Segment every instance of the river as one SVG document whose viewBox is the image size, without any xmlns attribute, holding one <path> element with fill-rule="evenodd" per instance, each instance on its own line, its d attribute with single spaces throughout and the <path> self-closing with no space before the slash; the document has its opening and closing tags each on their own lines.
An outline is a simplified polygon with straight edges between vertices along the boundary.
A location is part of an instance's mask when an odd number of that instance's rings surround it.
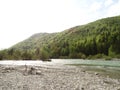
<svg viewBox="0 0 120 90">
<path fill-rule="evenodd" d="M 43 65 L 48 64 L 46 65 L 51 64 L 70 64 L 81 65 L 85 65 L 100 66 L 107 66 L 116 67 L 120 67 L 120 60 L 117 60 L 113 61 L 115 60 L 110 61 L 100 60 L 90 60 L 76 59 L 52 59 L 52 61 L 51 62 L 36 60 L 38 61 L 34 60 L 25 60 L 27 61 L 19 60 L 20 61 L 16 60 L 8 60 L 0 61 L 0 64 L 17 65 L 38 65 L 45 64 Z"/>
<path fill-rule="evenodd" d="M 104 61 L 106 60 L 91 60 L 75 59 L 52 59 L 52 61 L 50 62 L 45 61 L 45 62 L 37 60 L 38 61 L 34 60 L 36 61 L 32 60 L 29 60 L 25 61 L 21 60 L 17 61 L 18 60 L 8 60 L 0 61 L 0 64 L 3 65 L 30 65 L 39 66 L 44 65 L 42 66 L 53 65 L 51 66 L 58 65 L 65 65 L 63 64 L 68 65 L 73 65 L 75 66 L 84 68 L 86 71 L 92 71 L 101 73 L 103 75 L 107 75 L 113 78 L 119 78 L 120 80 L 120 60 Z"/>
</svg>

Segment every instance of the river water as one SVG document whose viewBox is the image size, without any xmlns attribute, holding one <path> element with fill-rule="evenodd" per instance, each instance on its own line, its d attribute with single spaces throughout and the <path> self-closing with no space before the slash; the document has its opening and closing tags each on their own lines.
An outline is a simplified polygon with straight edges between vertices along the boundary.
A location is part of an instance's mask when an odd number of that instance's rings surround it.
<svg viewBox="0 0 120 90">
<path fill-rule="evenodd" d="M 106 60 L 91 60 L 75 59 L 52 59 L 52 61 L 50 62 L 45 62 L 47 61 L 44 62 L 39 60 L 35 61 L 37 60 L 29 60 L 25 61 L 21 60 L 17 61 L 18 60 L 8 60 L 0 61 L 0 64 L 3 65 L 28 65 L 41 66 L 41 65 L 45 66 L 50 65 L 52 66 L 57 65 L 55 66 L 60 65 L 65 65 L 63 64 L 68 65 L 73 65 L 79 67 L 85 68 L 86 71 L 91 71 L 98 72 L 104 75 L 107 75 L 113 78 L 119 78 L 120 80 L 120 60 L 104 61 Z"/>
<path fill-rule="evenodd" d="M 45 65 L 49 65 L 50 63 L 50 65 L 54 64 L 52 65 L 59 64 L 67 64 L 80 65 L 84 65 L 99 66 L 105 66 L 116 67 L 120 67 L 120 60 L 117 60 L 113 61 L 115 60 L 110 61 L 100 60 L 90 60 L 76 59 L 51 59 L 52 61 L 51 62 L 36 60 L 38 61 L 34 60 L 25 60 L 27 61 L 19 60 L 20 61 L 16 60 L 8 60 L 0 61 L 0 64 L 15 65 L 40 65 L 44 64 Z"/>
</svg>

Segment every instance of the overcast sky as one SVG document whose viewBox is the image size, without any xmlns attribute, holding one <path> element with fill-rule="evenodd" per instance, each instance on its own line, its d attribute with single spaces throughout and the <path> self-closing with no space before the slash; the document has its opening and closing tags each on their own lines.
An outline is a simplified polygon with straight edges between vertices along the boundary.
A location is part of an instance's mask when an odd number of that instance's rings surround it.
<svg viewBox="0 0 120 90">
<path fill-rule="evenodd" d="M 7 48 L 17 43 L 18 42 L 23 40 L 27 38 L 33 34 L 41 32 L 48 32 L 50 33 L 55 32 L 59 32 L 71 27 L 88 23 L 92 21 L 94 21 L 101 18 L 113 16 L 120 15 L 120 0 L 0 0 L 0 49 Z"/>
</svg>

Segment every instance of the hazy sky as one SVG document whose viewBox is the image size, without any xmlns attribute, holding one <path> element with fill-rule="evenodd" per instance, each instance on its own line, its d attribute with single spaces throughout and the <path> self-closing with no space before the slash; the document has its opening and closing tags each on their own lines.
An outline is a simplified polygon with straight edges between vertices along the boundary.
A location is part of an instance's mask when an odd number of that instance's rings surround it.
<svg viewBox="0 0 120 90">
<path fill-rule="evenodd" d="M 57 32 L 62 31 L 66 29 L 74 26 L 79 25 L 85 24 L 92 21 L 105 17 L 120 15 L 120 0 L 0 0 L 0 49 L 7 48 L 13 45 L 18 42 L 27 38 L 33 34 L 35 33 L 44 32 Z"/>
</svg>

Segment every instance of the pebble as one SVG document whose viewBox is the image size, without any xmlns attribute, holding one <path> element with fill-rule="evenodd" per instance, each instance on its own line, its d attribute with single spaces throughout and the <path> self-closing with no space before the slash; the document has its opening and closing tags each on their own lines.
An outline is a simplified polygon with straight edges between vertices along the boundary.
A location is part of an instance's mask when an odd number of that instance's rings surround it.
<svg viewBox="0 0 120 90">
<path fill-rule="evenodd" d="M 8 88 L 5 90 L 120 90 L 120 80 L 116 79 L 113 79 L 100 76 L 99 73 L 95 72 L 96 73 L 89 73 L 82 71 L 83 70 L 79 68 L 79 69 L 75 67 L 76 68 L 62 66 L 62 68 L 56 66 L 54 66 L 58 68 L 54 68 L 50 66 L 46 68 L 47 67 L 39 67 L 37 68 L 33 66 L 29 67 L 27 67 L 27 71 L 25 72 L 25 69 L 18 68 L 16 67 L 11 73 L 7 73 L 7 72 L 3 74 L 1 68 L 0 75 L 0 83 L 2 86 Z M 22 75 L 24 74 L 22 73 L 26 73 L 26 76 Z M 1 90 L 2 90 L 1 86 L 0 89 Z M 18 71 L 22 70 L 21 71 L 21 72 Z M 43 74 L 45 75 L 40 75 Z"/>
</svg>

